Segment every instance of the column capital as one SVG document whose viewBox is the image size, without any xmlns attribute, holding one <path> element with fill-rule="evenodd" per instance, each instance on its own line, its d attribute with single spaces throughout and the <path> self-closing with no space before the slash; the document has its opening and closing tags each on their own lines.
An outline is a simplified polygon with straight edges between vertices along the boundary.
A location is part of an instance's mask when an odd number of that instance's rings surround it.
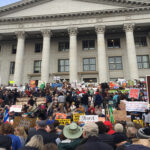
<svg viewBox="0 0 150 150">
<path fill-rule="evenodd" d="M 77 35 L 78 31 L 79 30 L 75 27 L 72 27 L 68 28 L 68 33 L 71 35 Z"/>
<path fill-rule="evenodd" d="M 133 31 L 134 30 L 134 26 L 136 26 L 132 23 L 126 23 L 128 24 L 124 24 L 124 29 L 126 32 Z"/>
<path fill-rule="evenodd" d="M 52 34 L 51 30 L 47 29 L 43 29 L 42 31 L 41 29 L 42 34 L 44 37 L 48 37 L 52 35 Z"/>
<path fill-rule="evenodd" d="M 105 26 L 103 25 L 97 25 L 96 27 L 95 25 L 95 30 L 97 34 L 102 33 L 106 32 L 105 31 Z"/>
<path fill-rule="evenodd" d="M 24 39 L 25 37 L 25 32 L 23 31 L 16 31 L 15 33 L 18 38 L 20 38 Z"/>
</svg>

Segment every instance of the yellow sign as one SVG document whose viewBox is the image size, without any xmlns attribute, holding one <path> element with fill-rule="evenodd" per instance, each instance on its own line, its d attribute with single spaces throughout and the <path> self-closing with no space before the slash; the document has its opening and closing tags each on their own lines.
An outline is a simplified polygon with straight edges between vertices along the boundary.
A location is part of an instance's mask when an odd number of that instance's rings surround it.
<svg viewBox="0 0 150 150">
<path fill-rule="evenodd" d="M 14 84 L 16 82 L 14 81 L 9 81 L 10 84 Z"/>
<path fill-rule="evenodd" d="M 64 125 L 64 126 L 71 123 L 71 119 L 56 119 L 59 121 L 60 125 Z"/>
<path fill-rule="evenodd" d="M 74 113 L 73 116 L 73 121 L 75 122 L 79 122 L 79 119 L 81 115 L 85 115 L 85 113 Z"/>
<path fill-rule="evenodd" d="M 134 123 L 139 124 L 143 127 L 144 127 L 143 120 L 133 120 Z"/>
</svg>

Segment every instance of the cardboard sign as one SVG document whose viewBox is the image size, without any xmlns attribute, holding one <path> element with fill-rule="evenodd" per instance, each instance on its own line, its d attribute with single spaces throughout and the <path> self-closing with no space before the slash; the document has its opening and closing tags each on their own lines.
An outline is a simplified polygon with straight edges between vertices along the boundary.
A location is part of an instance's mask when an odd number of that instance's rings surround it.
<svg viewBox="0 0 150 150">
<path fill-rule="evenodd" d="M 85 113 L 74 113 L 73 116 L 73 121 L 75 122 L 79 122 L 79 119 L 81 115 L 85 115 Z"/>
<path fill-rule="evenodd" d="M 21 112 L 22 110 L 22 105 L 13 105 L 11 106 L 9 111 L 12 112 Z"/>
<path fill-rule="evenodd" d="M 114 110 L 113 113 L 113 119 L 116 121 L 126 121 L 127 117 L 126 112 L 125 110 Z"/>
<path fill-rule="evenodd" d="M 63 126 L 70 124 L 71 123 L 71 119 L 56 119 L 59 121 L 60 125 L 65 125 Z"/>
<path fill-rule="evenodd" d="M 144 126 L 143 120 L 133 120 L 133 122 L 142 126 L 143 128 Z"/>
<path fill-rule="evenodd" d="M 139 89 L 135 88 L 132 88 L 130 89 L 129 98 L 133 98 L 138 99 L 139 97 Z"/>
<path fill-rule="evenodd" d="M 131 111 L 140 112 L 145 112 L 145 109 L 148 109 L 148 102 L 133 102 L 135 101 L 131 102 L 127 102 L 126 100 L 125 104 L 126 102 L 126 111 L 133 112 Z"/>
<path fill-rule="evenodd" d="M 66 119 L 67 118 L 67 114 L 60 113 L 56 113 L 56 118 L 54 119 Z"/>
<path fill-rule="evenodd" d="M 84 123 L 89 122 L 98 122 L 99 120 L 98 119 L 98 115 L 84 115 L 80 116 L 80 117 L 79 121 L 82 122 L 86 122 Z"/>
<path fill-rule="evenodd" d="M 15 117 L 13 126 L 16 127 L 20 126 L 18 127 L 30 128 L 34 127 L 36 122 L 36 118 L 31 118 L 25 117 L 27 118 L 19 117 Z"/>
</svg>

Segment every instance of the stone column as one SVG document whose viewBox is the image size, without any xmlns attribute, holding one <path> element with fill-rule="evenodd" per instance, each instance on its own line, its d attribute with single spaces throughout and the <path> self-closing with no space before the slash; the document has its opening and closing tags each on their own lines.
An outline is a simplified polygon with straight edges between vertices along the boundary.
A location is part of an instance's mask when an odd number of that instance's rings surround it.
<svg viewBox="0 0 150 150">
<path fill-rule="evenodd" d="M 99 82 L 102 83 L 107 82 L 108 80 L 107 65 L 106 49 L 105 46 L 105 34 L 104 36 L 105 30 L 105 26 L 102 26 L 100 25 L 95 27 L 97 34 L 97 43 L 98 59 L 98 66 L 99 78 Z"/>
<path fill-rule="evenodd" d="M 69 69 L 70 75 L 69 79 L 70 77 L 70 82 L 73 82 L 78 81 L 77 65 L 78 64 L 77 60 L 78 62 L 77 57 L 77 28 L 69 28 L 68 30 L 70 37 L 70 44 L 69 59 Z"/>
<path fill-rule="evenodd" d="M 24 54 L 25 40 L 25 33 L 22 31 L 18 31 L 20 32 L 16 32 L 17 38 L 18 38 L 17 47 L 16 57 L 15 61 L 15 65 L 14 80 L 16 85 L 19 86 L 20 86 L 22 78 L 22 73 L 23 69 L 22 71 L 23 65 L 23 58 Z"/>
<path fill-rule="evenodd" d="M 128 60 L 129 74 L 129 79 L 132 80 L 137 79 L 139 78 L 138 73 L 138 68 L 136 56 L 136 52 L 134 38 L 133 32 L 134 28 L 134 24 L 125 24 L 124 27 L 125 32 L 126 36 L 127 53 Z"/>
<path fill-rule="evenodd" d="M 49 81 L 49 73 L 50 59 L 50 41 L 51 31 L 49 30 L 42 30 L 43 38 L 43 44 L 42 57 L 41 72 L 41 80 L 46 83 L 50 82 Z"/>
</svg>

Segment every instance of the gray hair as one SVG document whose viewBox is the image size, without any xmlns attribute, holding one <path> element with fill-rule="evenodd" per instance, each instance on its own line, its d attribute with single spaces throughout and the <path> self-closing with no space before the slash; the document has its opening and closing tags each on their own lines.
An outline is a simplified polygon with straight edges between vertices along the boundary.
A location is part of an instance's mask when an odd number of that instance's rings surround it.
<svg viewBox="0 0 150 150">
<path fill-rule="evenodd" d="M 134 127 L 128 127 L 126 133 L 128 138 L 135 138 L 137 134 L 137 129 Z"/>
<path fill-rule="evenodd" d="M 37 148 L 41 150 L 44 144 L 43 141 L 43 137 L 40 135 L 34 135 L 30 140 L 25 146 L 28 146 Z"/>
<path fill-rule="evenodd" d="M 114 129 L 116 132 L 123 133 L 124 129 L 122 124 L 118 123 L 116 125 L 115 123 Z"/>
<path fill-rule="evenodd" d="M 98 136 L 99 131 L 98 126 L 94 123 L 86 123 L 83 128 L 83 133 L 85 130 L 86 134 L 86 138 L 88 138 L 90 136 Z"/>
</svg>

